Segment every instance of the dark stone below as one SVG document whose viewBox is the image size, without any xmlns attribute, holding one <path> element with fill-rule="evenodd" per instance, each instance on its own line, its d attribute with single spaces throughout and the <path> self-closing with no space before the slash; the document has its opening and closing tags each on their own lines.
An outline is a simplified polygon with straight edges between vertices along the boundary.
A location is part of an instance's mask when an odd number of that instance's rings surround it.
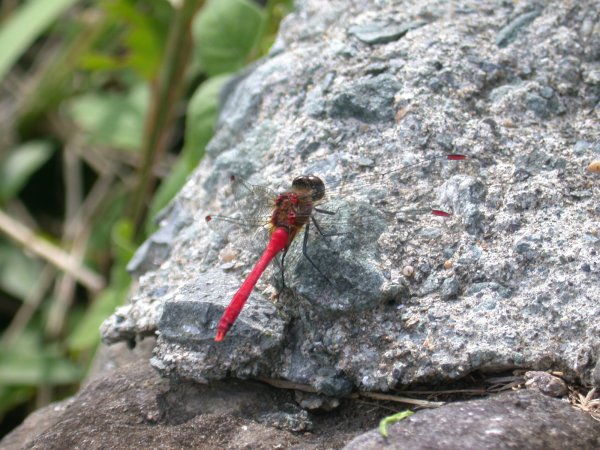
<svg viewBox="0 0 600 450">
<path fill-rule="evenodd" d="M 52 404 L 34 413 L 19 427 L 0 441 L 2 449 L 121 449 L 141 448 L 180 449 L 257 449 L 288 448 L 307 449 L 340 448 L 354 437 L 376 425 L 376 416 L 369 422 L 356 410 L 362 407 L 348 401 L 334 412 L 323 416 L 311 415 L 297 406 L 292 391 L 276 389 L 258 382 L 237 380 L 212 383 L 207 385 L 163 379 L 150 366 L 147 361 L 140 361 L 115 370 L 105 376 L 93 380 L 74 397 L 60 403 Z"/>
<path fill-rule="evenodd" d="M 234 380 L 217 382 L 205 385 L 161 378 L 144 360 L 117 369 L 92 381 L 73 398 L 46 407 L 34 413 L 19 427 L 0 442 L 1 449 L 65 449 L 150 448 L 173 449 L 187 448 L 208 449 L 388 449 L 515 449 L 526 450 L 579 449 L 600 449 L 600 424 L 586 414 L 573 408 L 567 401 L 550 398 L 536 391 L 521 391 L 502 394 L 478 400 L 448 404 L 436 410 L 422 410 L 401 422 L 388 426 L 388 438 L 383 438 L 375 428 L 379 420 L 390 411 L 359 400 L 342 400 L 338 408 L 330 412 L 310 413 L 297 406 L 292 390 L 279 390 L 258 382 Z"/>
<path fill-rule="evenodd" d="M 425 449 L 463 450 L 472 449 L 482 450 L 489 449 L 497 450 L 508 449 L 533 450 L 596 449 L 600 448 L 600 424 L 588 415 L 575 409 L 566 401 L 554 399 L 532 391 L 519 391 L 500 394 L 482 399 L 451 404 L 434 410 L 421 411 L 408 418 L 388 427 L 389 436 L 385 438 L 376 430 L 357 437 L 345 447 L 346 450 L 391 449 L 401 450 L 406 449 L 414 450 Z"/>
</svg>

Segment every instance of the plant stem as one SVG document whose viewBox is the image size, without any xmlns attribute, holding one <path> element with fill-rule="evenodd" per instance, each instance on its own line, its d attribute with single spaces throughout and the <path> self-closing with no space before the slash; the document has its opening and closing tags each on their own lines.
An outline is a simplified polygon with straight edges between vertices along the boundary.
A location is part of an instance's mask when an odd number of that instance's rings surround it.
<svg viewBox="0 0 600 450">
<path fill-rule="evenodd" d="M 9 216 L 0 209 L 0 232 L 2 232 L 29 251 L 43 258 L 56 267 L 70 274 L 83 284 L 87 288 L 95 292 L 101 290 L 104 286 L 104 279 L 99 275 L 82 265 L 71 255 L 65 252 L 60 248 L 36 236 L 33 231 Z"/>
<path fill-rule="evenodd" d="M 134 235 L 139 240 L 147 210 L 147 204 L 156 180 L 153 171 L 153 167 L 160 159 L 164 153 L 171 137 L 172 125 L 177 113 L 177 106 L 182 94 L 185 71 L 188 65 L 191 48 L 191 23 L 195 13 L 202 4 L 203 0 L 184 0 L 176 13 L 168 38 L 162 63 L 157 78 L 153 84 L 149 111 L 146 117 L 142 147 L 142 152 L 144 160 L 139 178 L 139 182 L 134 194 L 131 211 L 131 216 L 134 226 Z"/>
<path fill-rule="evenodd" d="M 0 341 L 0 346 L 7 348 L 15 344 L 19 336 L 23 331 L 42 302 L 44 296 L 51 286 L 56 276 L 56 271 L 52 265 L 46 265 L 42 271 L 40 276 L 24 300 L 23 303 L 4 332 Z"/>
</svg>

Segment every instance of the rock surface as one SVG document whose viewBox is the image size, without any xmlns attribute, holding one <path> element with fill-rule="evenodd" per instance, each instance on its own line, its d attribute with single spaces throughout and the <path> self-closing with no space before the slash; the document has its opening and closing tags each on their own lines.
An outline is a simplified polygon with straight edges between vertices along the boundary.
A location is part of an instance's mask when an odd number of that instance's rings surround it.
<svg viewBox="0 0 600 450">
<path fill-rule="evenodd" d="M 600 424 L 590 417 L 574 409 L 565 402 L 527 391 L 518 391 L 498 395 L 489 398 L 457 403 L 433 410 L 422 411 L 388 427 L 388 438 L 383 438 L 377 429 L 356 438 L 346 446 L 345 450 L 412 450 L 439 449 L 450 450 L 457 449 L 500 450 L 509 449 L 538 450 L 586 449 L 591 450 L 600 448 Z"/>
<path fill-rule="evenodd" d="M 158 334 L 153 364 L 163 375 L 198 381 L 264 376 L 308 384 L 327 395 L 340 397 L 354 389 L 385 391 L 404 384 L 452 381 L 473 372 L 515 368 L 563 371 L 567 379 L 598 385 L 600 366 L 600 229 L 600 179 L 584 169 L 600 155 L 600 4 L 596 1 L 567 2 L 439 1 L 303 1 L 285 23 L 271 55 L 233 84 L 206 158 L 163 217 L 159 252 L 140 251 L 135 265 L 144 269 L 137 294 L 102 326 L 106 343 Z M 274 306 L 271 298 L 280 276 L 263 277 L 224 343 L 213 342 L 217 320 L 258 255 L 256 236 L 230 226 L 220 235 L 207 229 L 204 218 L 207 213 L 234 214 L 240 209 L 226 188 L 230 172 L 278 191 L 301 172 L 322 175 L 333 196 L 324 208 L 339 212 L 328 226 L 354 234 L 310 240 L 310 254 L 334 281 L 328 284 L 299 254 L 299 241 L 286 260 L 286 286 Z M 444 163 L 436 160 L 384 176 L 373 175 L 453 152 L 468 154 L 470 161 Z M 455 213 L 448 219 L 403 214 L 403 210 L 435 205 Z"/>
<path fill-rule="evenodd" d="M 340 448 L 353 439 L 347 448 L 453 448 L 594 449 L 600 446 L 599 424 L 564 401 L 542 395 L 565 395 L 564 381 L 539 370 L 561 370 L 564 379 L 600 387 L 600 230 L 600 180 L 593 168 L 600 158 L 600 5 L 594 1 L 333 1 L 301 0 L 297 12 L 287 18 L 270 56 L 232 83 L 206 159 L 161 219 L 161 228 L 138 252 L 129 268 L 140 279 L 138 292 L 101 327 L 106 343 L 143 341 L 141 355 L 146 361 L 155 342 L 152 365 L 168 378 L 160 378 L 144 361 L 125 366 L 90 381 L 76 397 L 37 412 L 0 443 L 1 448 Z M 324 207 L 338 213 L 321 221 L 328 231 L 343 233 L 325 240 L 310 236 L 310 255 L 332 280 L 329 284 L 301 256 L 299 241 L 286 258 L 285 289 L 272 301 L 282 282 L 276 270 L 262 279 L 224 343 L 213 342 L 217 320 L 261 251 L 258 236 L 231 226 L 216 234 L 205 226 L 206 213 L 235 214 L 250 198 L 232 198 L 226 187 L 231 172 L 276 190 L 287 188 L 292 177 L 311 172 L 323 177 L 332 196 Z M 385 391 L 415 383 L 443 383 L 474 372 L 529 368 L 527 384 L 532 390 L 448 405 L 414 415 L 392 426 L 386 440 L 374 430 L 356 438 L 388 413 L 367 405 L 337 398 L 356 390 Z M 220 379 L 264 377 L 288 380 L 312 386 L 320 394 L 279 391 L 253 381 Z M 405 210 L 432 206 L 453 211 L 452 218 L 408 215 Z M 468 154 L 469 161 L 442 163 L 438 157 L 454 152 Z M 123 359 L 109 357 L 98 365 L 113 370 Z M 393 171 L 426 160 L 411 169 Z"/>
<path fill-rule="evenodd" d="M 568 388 L 565 382 L 561 379 L 546 372 L 538 371 L 530 371 L 525 373 L 524 377 L 526 381 L 525 386 L 529 389 L 535 389 L 546 395 L 553 397 L 562 397 L 568 394 Z"/>
<path fill-rule="evenodd" d="M 93 379 L 73 398 L 46 407 L 34 413 L 17 429 L 0 441 L 3 450 L 84 448 L 90 450 L 111 448 L 214 449 L 393 449 L 502 449 L 545 450 L 575 448 L 582 450 L 600 448 L 600 423 L 573 407 L 567 401 L 549 398 L 536 391 L 512 392 L 478 400 L 448 404 L 435 410 L 418 411 L 408 419 L 388 426 L 388 438 L 383 438 L 378 430 L 364 432 L 376 425 L 378 420 L 390 413 L 390 406 L 401 409 L 399 405 L 377 405 L 371 401 L 344 399 L 336 402 L 334 411 L 323 413 L 323 399 L 311 394 L 274 389 L 262 383 L 234 380 L 203 385 L 193 382 L 161 379 L 145 360 L 121 366 Z M 294 400 L 309 407 L 308 403 L 321 403 L 321 412 L 311 413 L 298 408 Z M 117 365 L 124 355 L 133 356 L 131 352 L 121 351 L 122 355 L 111 362 Z"/>
<path fill-rule="evenodd" d="M 51 405 L 34 413 L 17 429 L 0 441 L 0 448 L 5 450 L 28 449 L 124 449 L 141 448 L 164 449 L 292 449 L 312 449 L 339 448 L 373 423 L 368 421 L 360 404 L 348 403 L 327 416 L 315 416 L 316 421 L 314 425 L 308 413 L 294 404 L 292 391 L 281 391 L 256 382 L 216 382 L 209 386 L 161 379 L 145 360 L 124 366 L 90 382 L 77 396 L 63 402 Z"/>
</svg>

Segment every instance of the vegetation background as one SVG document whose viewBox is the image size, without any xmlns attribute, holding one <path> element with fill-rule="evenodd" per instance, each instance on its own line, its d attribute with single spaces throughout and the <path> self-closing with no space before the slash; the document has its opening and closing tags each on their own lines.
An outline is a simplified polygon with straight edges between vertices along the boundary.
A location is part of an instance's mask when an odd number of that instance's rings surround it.
<svg viewBox="0 0 600 450">
<path fill-rule="evenodd" d="M 213 130 L 222 88 L 235 72 L 266 53 L 274 41 L 281 18 L 292 9 L 293 0 L 1 0 L 0 5 L 0 438 L 34 409 L 72 394 L 85 376 L 99 342 L 98 326 L 118 305 L 125 303 L 131 280 L 125 268 L 135 248 L 155 229 L 155 217 L 180 188 L 202 157 Z"/>
</svg>

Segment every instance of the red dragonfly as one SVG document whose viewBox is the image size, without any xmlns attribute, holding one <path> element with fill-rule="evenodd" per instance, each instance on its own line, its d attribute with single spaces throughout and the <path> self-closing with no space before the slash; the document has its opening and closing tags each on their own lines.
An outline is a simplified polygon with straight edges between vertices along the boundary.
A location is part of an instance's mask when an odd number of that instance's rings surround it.
<svg viewBox="0 0 600 450">
<path fill-rule="evenodd" d="M 309 229 L 312 224 L 321 236 L 332 236 L 337 234 L 325 234 L 315 216 L 315 212 L 332 216 L 336 213 L 317 207 L 324 199 L 326 191 L 324 182 L 317 175 L 303 175 L 294 179 L 290 190 L 275 196 L 272 200 L 270 217 L 268 221 L 270 238 L 266 248 L 253 269 L 235 294 L 218 323 L 215 339 L 218 343 L 223 340 L 239 315 L 259 279 L 271 261 L 280 253 L 282 254 L 281 264 L 283 268 L 283 260 L 296 236 L 304 227 L 304 236 L 302 248 L 303 255 L 310 263 L 325 279 L 329 279 L 307 253 L 307 246 Z M 383 177 L 436 159 L 455 160 L 464 160 L 467 156 L 460 154 L 450 154 L 443 157 L 431 158 L 382 174 Z M 239 223 L 243 223 L 245 219 L 220 216 L 207 215 L 205 219 L 209 222 L 216 219 Z M 443 217 L 451 214 L 438 209 L 428 209 L 429 213 Z M 232 182 L 244 184 L 241 180 L 231 177 Z M 246 187 L 249 191 L 253 188 Z"/>
</svg>

